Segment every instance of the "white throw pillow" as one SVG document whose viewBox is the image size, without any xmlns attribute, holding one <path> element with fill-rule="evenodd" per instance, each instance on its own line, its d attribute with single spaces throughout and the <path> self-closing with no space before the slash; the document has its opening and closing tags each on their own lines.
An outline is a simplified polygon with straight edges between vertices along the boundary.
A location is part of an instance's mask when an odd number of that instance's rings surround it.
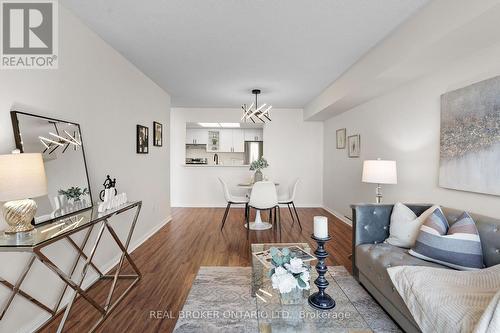
<svg viewBox="0 0 500 333">
<path fill-rule="evenodd" d="M 402 203 L 398 202 L 394 206 L 391 217 L 389 235 L 385 242 L 392 245 L 404 248 L 409 248 L 413 247 L 419 233 L 421 226 L 427 218 L 429 216 L 433 213 L 436 208 L 441 208 L 437 205 L 435 205 L 430 208 L 417 217 L 413 211 Z"/>
</svg>

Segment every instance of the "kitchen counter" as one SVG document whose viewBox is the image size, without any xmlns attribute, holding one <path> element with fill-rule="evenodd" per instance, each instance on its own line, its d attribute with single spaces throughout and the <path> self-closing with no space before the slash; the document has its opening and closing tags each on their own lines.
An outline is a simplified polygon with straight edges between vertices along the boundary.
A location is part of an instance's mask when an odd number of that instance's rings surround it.
<svg viewBox="0 0 500 333">
<path fill-rule="evenodd" d="M 218 164 L 220 165 L 206 164 L 183 164 L 184 167 L 243 167 L 248 168 L 251 166 L 249 165 L 224 165 Z"/>
</svg>

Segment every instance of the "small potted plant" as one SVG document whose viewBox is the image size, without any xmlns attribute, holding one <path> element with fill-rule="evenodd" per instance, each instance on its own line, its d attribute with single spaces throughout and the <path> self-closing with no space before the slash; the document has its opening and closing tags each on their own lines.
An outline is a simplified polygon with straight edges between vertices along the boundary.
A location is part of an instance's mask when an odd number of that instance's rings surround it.
<svg viewBox="0 0 500 333">
<path fill-rule="evenodd" d="M 267 161 L 264 157 L 261 157 L 257 160 L 253 161 L 250 165 L 250 169 L 251 171 L 255 171 L 254 178 L 254 182 L 262 181 L 263 179 L 262 169 L 267 168 L 269 165 Z"/>
<path fill-rule="evenodd" d="M 87 195 L 89 193 L 87 188 L 82 189 L 78 187 L 72 187 L 66 190 L 59 190 L 58 193 L 59 195 L 63 195 L 65 196 L 67 200 L 72 200 L 74 204 L 75 203 L 80 201 L 81 200 L 81 196 Z"/>
<path fill-rule="evenodd" d="M 297 304 L 303 301 L 304 295 L 304 291 L 310 290 L 310 267 L 304 263 L 302 259 L 295 257 L 287 247 L 280 250 L 274 247 L 269 250 L 272 257 L 271 262 L 273 266 L 269 273 L 272 283 L 272 287 L 279 290 L 282 304 Z"/>
</svg>

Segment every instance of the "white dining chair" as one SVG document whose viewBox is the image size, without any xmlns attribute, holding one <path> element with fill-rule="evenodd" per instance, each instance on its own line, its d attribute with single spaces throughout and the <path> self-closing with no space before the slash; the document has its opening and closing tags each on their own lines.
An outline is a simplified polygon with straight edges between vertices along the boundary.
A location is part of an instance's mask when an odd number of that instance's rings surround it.
<svg viewBox="0 0 500 333">
<path fill-rule="evenodd" d="M 292 218 L 292 226 L 294 225 L 295 221 L 291 206 L 292 206 L 297 220 L 300 228 L 302 231 L 302 228 L 300 220 L 295 206 L 294 203 L 296 192 L 299 181 L 297 178 L 287 193 L 279 198 L 278 201 L 280 205 L 287 205 L 291 216 Z"/>
<path fill-rule="evenodd" d="M 257 210 L 275 210 L 275 215 L 274 217 L 279 230 L 281 240 L 281 234 L 280 213 L 277 196 L 276 186 L 273 182 L 267 181 L 261 181 L 254 184 L 251 191 L 250 198 L 249 202 L 247 206 L 246 220 L 247 234 L 247 240 L 249 237 L 250 226 L 249 219 L 250 214 L 250 209 L 253 208 Z"/>
<path fill-rule="evenodd" d="M 226 209 L 222 220 L 221 231 L 222 231 L 226 221 L 231 205 L 236 204 L 244 204 L 245 206 L 245 218 L 247 218 L 248 209 L 247 208 L 249 200 L 247 197 L 239 196 L 232 195 L 230 192 L 226 182 L 221 178 L 219 177 L 218 179 L 222 185 L 225 199 L 227 203 Z"/>
</svg>

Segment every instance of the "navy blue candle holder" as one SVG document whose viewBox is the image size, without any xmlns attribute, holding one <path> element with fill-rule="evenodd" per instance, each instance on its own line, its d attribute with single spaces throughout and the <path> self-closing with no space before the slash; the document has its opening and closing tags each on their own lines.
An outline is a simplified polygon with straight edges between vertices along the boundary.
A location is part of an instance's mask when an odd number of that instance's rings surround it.
<svg viewBox="0 0 500 333">
<path fill-rule="evenodd" d="M 329 284 L 329 283 L 325 277 L 325 274 L 328 270 L 324 260 L 328 257 L 328 254 L 324 247 L 325 243 L 332 238 L 329 236 L 325 238 L 316 238 L 313 233 L 312 238 L 317 242 L 318 246 L 314 253 L 318 260 L 316 267 L 316 271 L 318 272 L 318 276 L 314 282 L 318 289 L 318 291 L 310 295 L 308 299 L 308 303 L 313 307 L 320 310 L 326 310 L 333 309 L 336 304 L 333 298 L 325 292 L 325 290 Z"/>
</svg>

